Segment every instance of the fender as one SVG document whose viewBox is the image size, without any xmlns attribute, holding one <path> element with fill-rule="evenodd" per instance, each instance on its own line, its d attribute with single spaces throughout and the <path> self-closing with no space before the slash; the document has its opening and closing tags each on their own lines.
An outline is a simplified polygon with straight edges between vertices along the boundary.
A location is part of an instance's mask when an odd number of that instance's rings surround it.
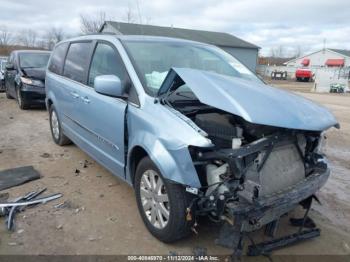
<svg viewBox="0 0 350 262">
<path fill-rule="evenodd" d="M 131 158 L 131 154 L 136 146 L 139 146 L 143 148 L 154 163 L 156 164 L 164 178 L 181 184 L 186 185 L 197 188 L 200 188 L 201 186 L 197 173 L 192 162 L 192 159 L 189 152 L 187 147 L 183 147 L 172 150 L 167 149 L 165 146 L 157 137 L 150 133 L 145 131 L 140 131 L 132 137 L 130 141 L 128 153 L 128 163 L 130 163 Z M 130 173 L 130 167 L 128 166 L 126 170 L 126 178 L 129 183 L 131 183 L 133 174 Z"/>
</svg>

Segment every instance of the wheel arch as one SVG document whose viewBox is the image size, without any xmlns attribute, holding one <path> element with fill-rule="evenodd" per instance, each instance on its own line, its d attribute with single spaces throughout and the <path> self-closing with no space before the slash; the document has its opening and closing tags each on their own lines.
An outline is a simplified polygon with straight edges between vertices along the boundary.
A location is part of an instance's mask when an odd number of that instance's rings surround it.
<svg viewBox="0 0 350 262">
<path fill-rule="evenodd" d="M 149 157 L 149 156 L 148 152 L 142 147 L 140 146 L 136 146 L 130 151 L 129 155 L 129 159 L 128 164 L 129 162 L 128 169 L 130 175 L 131 183 L 134 187 L 135 180 L 135 177 L 136 169 L 141 160 L 145 157 Z"/>
<path fill-rule="evenodd" d="M 132 140 L 127 159 L 126 180 L 132 185 L 134 185 L 135 172 L 137 165 L 143 157 L 148 156 L 159 169 L 162 176 L 166 179 L 180 184 L 198 188 L 201 186 L 198 175 L 193 164 L 192 159 L 186 146 L 173 149 L 168 149 L 156 136 L 144 131 L 142 136 L 134 135 Z"/>
</svg>

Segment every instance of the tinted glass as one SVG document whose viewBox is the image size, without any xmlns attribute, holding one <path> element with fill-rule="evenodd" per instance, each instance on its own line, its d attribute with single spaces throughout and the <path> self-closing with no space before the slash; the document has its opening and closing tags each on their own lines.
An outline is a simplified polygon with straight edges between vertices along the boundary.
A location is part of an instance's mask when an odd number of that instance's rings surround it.
<svg viewBox="0 0 350 262">
<path fill-rule="evenodd" d="M 82 42 L 84 43 L 72 43 L 69 48 L 66 58 L 63 75 L 69 78 L 78 82 L 84 83 L 85 81 L 85 74 L 88 66 L 90 50 L 90 43 L 86 42 Z"/>
<path fill-rule="evenodd" d="M 61 74 L 63 67 L 64 60 L 68 43 L 64 43 L 59 45 L 54 49 L 48 69 L 52 72 L 57 74 Z"/>
<path fill-rule="evenodd" d="M 101 75 L 115 75 L 119 77 L 122 83 L 125 83 L 126 71 L 123 65 L 123 63 L 118 53 L 108 44 L 98 43 L 98 44 L 95 50 L 91 64 L 89 76 L 88 81 L 88 85 L 93 87 L 95 77 Z"/>
</svg>

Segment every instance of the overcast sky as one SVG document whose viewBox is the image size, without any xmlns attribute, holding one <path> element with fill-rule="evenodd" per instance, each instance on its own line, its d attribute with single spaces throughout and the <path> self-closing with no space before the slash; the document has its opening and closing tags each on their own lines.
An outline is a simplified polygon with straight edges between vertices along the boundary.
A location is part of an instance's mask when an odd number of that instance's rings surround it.
<svg viewBox="0 0 350 262">
<path fill-rule="evenodd" d="M 23 29 L 30 28 L 42 33 L 51 26 L 62 27 L 69 34 L 79 34 L 80 30 L 79 14 L 97 14 L 102 11 L 106 13 L 108 17 L 118 21 L 126 21 L 128 7 L 132 12 L 134 21 L 153 25 L 170 26 L 186 28 L 227 32 L 262 47 L 261 54 L 268 55 L 271 49 L 281 46 L 285 49 L 285 55 L 291 54 L 299 47 L 305 52 L 321 49 L 326 38 L 326 46 L 330 48 L 350 49 L 350 0 L 344 0 L 260 0 L 151 0 L 62 0 L 58 1 L 40 0 L 0 0 L 0 24 L 17 31 Z"/>
</svg>

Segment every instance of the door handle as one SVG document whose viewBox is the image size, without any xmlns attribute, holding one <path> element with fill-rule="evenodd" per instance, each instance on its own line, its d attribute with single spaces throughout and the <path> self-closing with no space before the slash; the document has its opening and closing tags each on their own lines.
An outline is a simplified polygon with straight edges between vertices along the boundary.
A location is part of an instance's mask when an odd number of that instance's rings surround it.
<svg viewBox="0 0 350 262">
<path fill-rule="evenodd" d="M 79 98 L 79 94 L 73 91 L 69 94 L 73 95 L 71 96 L 76 99 Z"/>
<path fill-rule="evenodd" d="M 89 104 L 90 102 L 89 98 L 86 96 L 84 97 L 82 97 L 82 101 L 86 104 Z"/>
</svg>

